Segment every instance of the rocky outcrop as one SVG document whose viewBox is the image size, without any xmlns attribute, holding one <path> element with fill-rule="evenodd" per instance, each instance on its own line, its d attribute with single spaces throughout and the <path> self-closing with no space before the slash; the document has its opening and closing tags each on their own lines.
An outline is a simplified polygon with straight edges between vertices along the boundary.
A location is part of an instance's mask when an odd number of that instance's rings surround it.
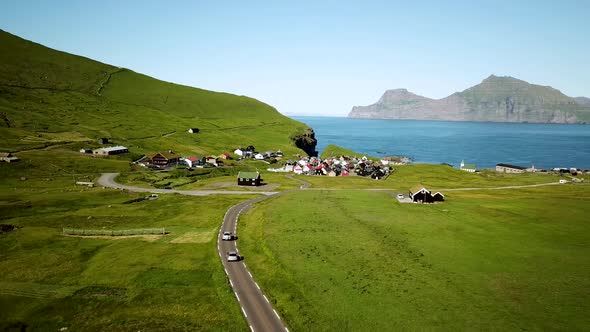
<svg viewBox="0 0 590 332">
<path fill-rule="evenodd" d="M 367 106 L 355 106 L 349 114 L 349 118 L 396 119 L 463 121 L 524 122 L 551 123 L 583 123 L 590 122 L 590 100 L 584 97 L 572 98 L 551 87 L 531 84 L 511 77 L 499 77 L 492 75 L 476 86 L 441 99 L 436 100 L 414 94 L 404 89 L 389 90 L 374 104 Z"/>
<path fill-rule="evenodd" d="M 318 156 L 318 152 L 316 151 L 317 141 L 315 137 L 315 133 L 312 128 L 308 128 L 308 129 L 301 133 L 292 136 L 291 138 L 297 147 L 301 149 L 305 152 L 310 156 Z"/>
</svg>

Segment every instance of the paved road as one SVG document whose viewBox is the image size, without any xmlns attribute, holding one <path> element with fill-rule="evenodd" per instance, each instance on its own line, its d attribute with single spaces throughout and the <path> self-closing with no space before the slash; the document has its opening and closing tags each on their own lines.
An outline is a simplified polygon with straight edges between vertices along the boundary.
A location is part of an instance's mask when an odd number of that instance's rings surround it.
<svg viewBox="0 0 590 332">
<path fill-rule="evenodd" d="M 272 197 L 273 196 L 263 196 L 243 202 L 232 207 L 227 211 L 218 235 L 218 253 L 222 261 L 226 273 L 244 315 L 252 331 L 288 331 L 288 329 L 282 321 L 279 315 L 270 303 L 268 299 L 254 279 L 251 273 L 248 269 L 244 260 L 237 262 L 227 262 L 226 255 L 227 251 L 234 250 L 239 251 L 236 244 L 240 240 L 226 241 L 222 241 L 222 233 L 227 231 L 237 235 L 237 228 L 239 215 L 249 209 L 253 204 Z M 301 183 L 301 186 L 297 189 L 276 193 L 276 197 L 295 190 L 304 189 L 311 185 L 307 182 L 287 176 L 287 178 Z"/>
<path fill-rule="evenodd" d="M 248 195 L 254 194 L 271 195 L 277 194 L 277 192 L 261 191 L 240 191 L 218 190 L 184 190 L 164 189 L 144 188 L 119 184 L 114 181 L 114 178 L 120 173 L 103 173 L 97 181 L 98 184 L 102 186 L 118 189 L 122 189 L 135 192 L 164 193 L 174 193 L 186 195 L 201 196 L 223 194 L 239 195 L 243 194 Z"/>
</svg>

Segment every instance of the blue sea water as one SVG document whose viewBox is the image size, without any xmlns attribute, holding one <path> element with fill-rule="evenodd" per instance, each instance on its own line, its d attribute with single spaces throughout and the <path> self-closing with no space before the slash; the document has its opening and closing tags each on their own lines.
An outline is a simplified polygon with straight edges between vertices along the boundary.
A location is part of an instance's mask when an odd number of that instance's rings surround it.
<svg viewBox="0 0 590 332">
<path fill-rule="evenodd" d="M 357 152 L 374 156 L 389 155 L 409 156 L 416 163 L 447 163 L 458 166 L 463 159 L 466 164 L 474 164 L 479 168 L 493 168 L 498 163 L 508 163 L 527 167 L 533 165 L 537 168 L 572 167 L 590 170 L 590 125 L 541 124 L 519 123 L 494 123 L 394 120 L 351 119 L 340 117 L 326 117 L 292 116 L 291 118 L 307 124 L 314 129 L 318 143 L 317 150 L 321 153 L 328 144 L 335 144 Z"/>
</svg>

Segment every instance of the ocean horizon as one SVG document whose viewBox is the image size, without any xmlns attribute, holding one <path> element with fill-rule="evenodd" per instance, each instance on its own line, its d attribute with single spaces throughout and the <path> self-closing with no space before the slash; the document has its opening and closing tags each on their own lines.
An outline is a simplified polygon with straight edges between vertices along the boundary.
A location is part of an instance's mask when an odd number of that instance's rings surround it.
<svg viewBox="0 0 590 332">
<path fill-rule="evenodd" d="M 414 163 L 449 164 L 457 167 L 463 159 L 466 164 L 475 164 L 478 169 L 494 168 L 496 164 L 503 163 L 547 169 L 556 168 L 569 168 L 590 169 L 590 125 L 574 124 L 552 124 L 442 121 L 359 119 L 333 116 L 290 116 L 290 118 L 305 123 L 314 129 L 318 141 L 317 150 L 321 154 L 327 145 L 334 144 L 364 154 L 376 157 L 394 155 L 410 157 Z"/>
</svg>

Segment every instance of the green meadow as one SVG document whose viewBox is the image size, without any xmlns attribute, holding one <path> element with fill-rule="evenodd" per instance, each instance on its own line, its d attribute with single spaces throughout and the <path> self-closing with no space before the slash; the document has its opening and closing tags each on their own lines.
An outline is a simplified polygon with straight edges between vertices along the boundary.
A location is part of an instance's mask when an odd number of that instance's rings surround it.
<svg viewBox="0 0 590 332">
<path fill-rule="evenodd" d="M 465 191 L 448 193 L 446 202 L 433 205 L 401 204 L 388 192 L 371 192 L 351 190 L 299 191 L 261 202 L 240 219 L 240 247 L 256 279 L 292 329 L 296 331 L 323 331 L 337 329 L 345 331 L 426 330 L 492 330 L 505 331 L 586 330 L 590 324 L 590 278 L 590 239 L 588 219 L 590 212 L 590 186 L 568 185 L 511 190 Z"/>
<path fill-rule="evenodd" d="M 18 163 L 0 164 L 2 179 L 0 183 L 0 223 L 15 225 L 18 229 L 0 235 L 0 330 L 19 331 L 26 326 L 27 330 L 54 331 L 66 327 L 71 331 L 115 330 L 120 331 L 146 331 L 243 330 L 247 327 L 225 276 L 216 251 L 216 235 L 226 210 L 245 198 L 235 196 L 214 196 L 196 197 L 176 195 L 161 195 L 157 200 L 143 201 L 137 199 L 148 195 L 108 189 L 74 186 L 76 180 L 93 180 L 97 174 L 92 173 L 95 167 L 113 171 L 129 170 L 129 162 L 106 159 L 88 160 L 77 154 L 71 155 L 77 163 L 70 165 L 60 158 L 44 163 L 41 152 L 30 152 L 22 155 L 27 159 Z M 62 235 L 62 228 L 101 230 L 130 230 L 142 228 L 164 228 L 168 234 L 163 236 L 79 237 Z"/>
</svg>

